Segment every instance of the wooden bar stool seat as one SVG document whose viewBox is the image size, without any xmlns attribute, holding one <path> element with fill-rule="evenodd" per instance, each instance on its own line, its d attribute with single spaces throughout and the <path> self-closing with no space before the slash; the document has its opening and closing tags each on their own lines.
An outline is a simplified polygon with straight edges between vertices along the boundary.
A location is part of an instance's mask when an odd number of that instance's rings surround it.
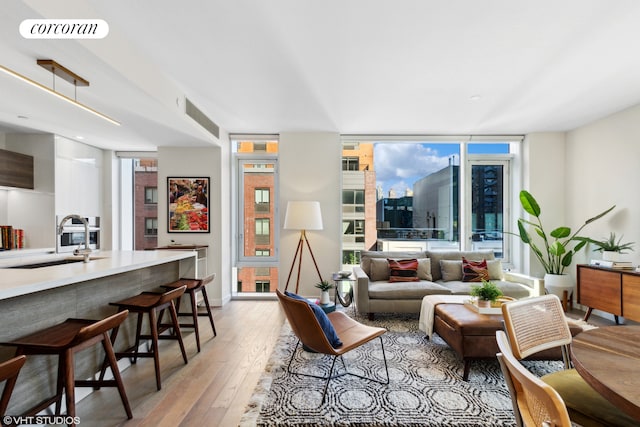
<svg viewBox="0 0 640 427">
<path fill-rule="evenodd" d="M 56 395 L 43 401 L 24 414 L 32 416 L 37 414 L 55 402 L 55 415 L 60 415 L 61 404 L 63 391 L 66 397 L 67 416 L 75 418 L 75 387 L 117 387 L 128 418 L 133 418 L 109 335 L 109 331 L 117 329 L 127 316 L 129 311 L 122 311 L 102 320 L 68 319 L 61 323 L 3 344 L 16 346 L 16 355 L 58 355 L 58 373 Z M 114 380 L 104 380 L 101 375 L 100 380 L 76 380 L 74 372 L 75 367 L 74 358 L 75 353 L 93 346 L 101 342 L 105 353 L 106 362 L 112 370 Z"/>
<path fill-rule="evenodd" d="M 189 363 L 183 342 L 174 301 L 184 294 L 186 287 L 184 285 L 164 293 L 144 292 L 135 296 L 116 302 L 110 303 L 110 305 L 117 306 L 119 311 L 127 310 L 133 313 L 137 313 L 137 323 L 135 344 L 128 349 L 115 353 L 117 359 L 129 356 L 134 365 L 139 357 L 153 357 L 155 370 L 157 389 L 161 390 L 161 381 L 159 357 L 158 343 L 160 339 L 169 339 L 178 341 L 185 365 Z M 172 322 L 171 326 L 173 330 L 170 335 L 161 335 L 167 328 L 160 328 L 161 315 L 165 308 L 169 310 Z M 145 352 L 139 352 L 140 343 L 141 339 L 151 339 L 151 351 Z M 142 321 L 144 314 L 148 315 L 149 321 L 150 335 L 142 334 Z M 111 333 L 111 342 L 115 343 L 118 331 L 117 327 Z"/>
<path fill-rule="evenodd" d="M 5 382 L 5 384 L 0 401 L 0 417 L 4 417 L 14 388 L 20 371 L 26 360 L 26 356 L 23 355 L 15 357 L 4 362 L 0 363 L 0 382 Z"/>
<path fill-rule="evenodd" d="M 214 337 L 217 336 L 216 330 L 206 289 L 206 285 L 212 282 L 215 278 L 215 273 L 200 279 L 189 279 L 185 278 L 163 286 L 165 289 L 174 289 L 182 286 L 186 286 L 185 294 L 189 295 L 191 308 L 191 312 L 180 312 L 180 297 L 176 302 L 178 311 L 177 316 L 182 317 L 187 316 L 192 318 L 192 323 L 180 323 L 180 327 L 188 327 L 194 329 L 198 353 L 201 349 L 198 322 L 198 316 L 204 316 L 208 317 L 212 328 Z M 197 306 L 197 292 L 201 292 L 206 311 L 200 312 Z"/>
</svg>

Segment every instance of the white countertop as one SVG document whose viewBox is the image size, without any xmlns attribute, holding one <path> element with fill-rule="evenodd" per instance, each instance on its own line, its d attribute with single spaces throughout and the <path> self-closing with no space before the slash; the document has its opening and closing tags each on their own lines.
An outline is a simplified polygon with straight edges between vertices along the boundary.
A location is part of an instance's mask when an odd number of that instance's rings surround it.
<svg viewBox="0 0 640 427">
<path fill-rule="evenodd" d="M 0 264 L 0 299 L 5 299 L 51 289 L 71 284 L 103 277 L 193 257 L 195 262 L 196 253 L 192 251 L 169 251 L 159 250 L 157 251 L 96 251 L 90 255 L 95 258 L 88 263 L 80 262 L 47 267 L 30 269 L 5 268 L 9 266 L 51 261 L 67 258 L 79 258 L 69 254 L 54 254 L 31 256 L 17 259 L 1 259 Z"/>
</svg>

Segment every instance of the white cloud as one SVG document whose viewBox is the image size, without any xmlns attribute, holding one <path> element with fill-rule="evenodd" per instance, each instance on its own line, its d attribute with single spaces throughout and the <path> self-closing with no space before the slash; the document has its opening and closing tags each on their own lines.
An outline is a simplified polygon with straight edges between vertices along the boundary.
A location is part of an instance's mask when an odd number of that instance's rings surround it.
<svg viewBox="0 0 640 427">
<path fill-rule="evenodd" d="M 389 190 L 393 188 L 398 196 L 402 196 L 407 188 L 412 189 L 415 181 L 444 168 L 449 164 L 449 155 L 439 155 L 437 150 L 424 144 L 408 143 L 381 143 L 374 146 L 374 156 L 377 185 L 382 186 L 385 197 L 388 197 Z"/>
</svg>

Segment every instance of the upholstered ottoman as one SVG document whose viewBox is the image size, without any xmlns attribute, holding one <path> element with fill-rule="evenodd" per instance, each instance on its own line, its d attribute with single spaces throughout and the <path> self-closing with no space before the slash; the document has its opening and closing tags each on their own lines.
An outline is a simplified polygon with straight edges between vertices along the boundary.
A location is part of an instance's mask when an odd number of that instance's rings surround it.
<svg viewBox="0 0 640 427">
<path fill-rule="evenodd" d="M 498 350 L 495 334 L 496 330 L 504 330 L 502 314 L 481 314 L 461 304 L 449 304 L 443 303 L 435 306 L 433 330 L 464 360 L 463 380 L 467 381 L 472 360 L 479 359 L 495 358 Z M 559 347 L 538 353 L 527 358 L 531 360 L 561 360 L 562 356 Z M 574 336 L 583 330 L 579 325 L 570 324 L 571 331 Z"/>
<path fill-rule="evenodd" d="M 439 335 L 464 361 L 463 381 L 468 379 L 471 361 L 475 359 L 495 358 L 498 351 L 495 335 L 496 331 L 503 329 L 503 317 L 499 314 L 480 314 L 462 304 L 439 304 L 435 306 L 433 331 Z"/>
</svg>

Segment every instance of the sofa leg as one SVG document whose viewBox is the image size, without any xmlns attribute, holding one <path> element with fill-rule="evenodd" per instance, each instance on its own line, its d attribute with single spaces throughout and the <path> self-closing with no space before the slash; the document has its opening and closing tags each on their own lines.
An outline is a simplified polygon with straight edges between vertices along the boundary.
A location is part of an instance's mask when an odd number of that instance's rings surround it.
<svg viewBox="0 0 640 427">
<path fill-rule="evenodd" d="M 371 322 L 372 321 L 374 320 L 375 314 L 373 313 L 368 313 L 368 318 Z"/>
</svg>

